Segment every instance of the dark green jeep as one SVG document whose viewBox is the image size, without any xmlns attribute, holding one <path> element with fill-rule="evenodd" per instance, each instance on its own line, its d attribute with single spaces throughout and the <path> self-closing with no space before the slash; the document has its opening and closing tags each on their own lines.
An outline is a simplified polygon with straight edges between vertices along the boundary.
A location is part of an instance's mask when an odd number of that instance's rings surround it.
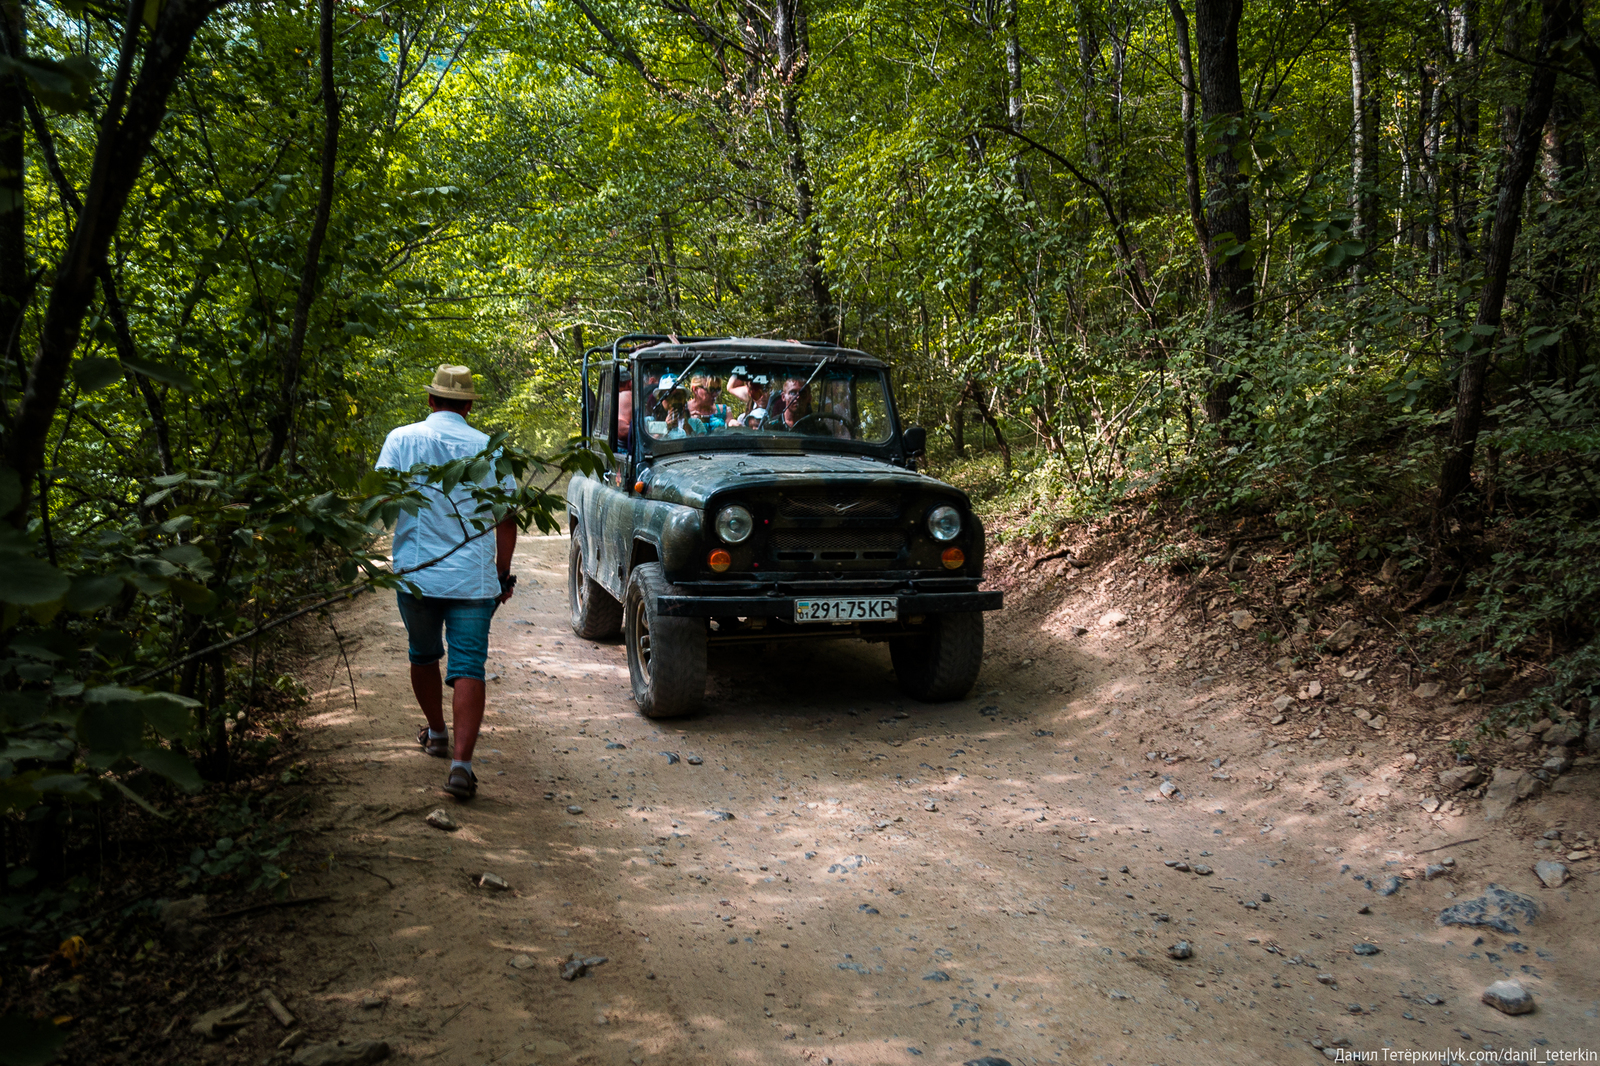
<svg viewBox="0 0 1600 1066">
<path fill-rule="evenodd" d="M 983 611 L 1001 608 L 1001 592 L 981 590 L 985 534 L 964 493 L 914 469 L 926 441 L 922 428 L 900 426 L 883 362 L 861 352 L 822 344 L 751 339 L 630 336 L 584 354 L 582 432 L 611 446 L 618 462 L 604 477 L 574 477 L 567 494 L 570 519 L 569 594 L 573 630 L 588 640 L 624 634 L 634 696 L 642 713 L 653 718 L 686 715 L 702 702 L 708 644 L 848 637 L 889 642 L 893 667 L 906 694 L 928 702 L 958 699 L 970 691 L 982 663 Z"/>
</svg>

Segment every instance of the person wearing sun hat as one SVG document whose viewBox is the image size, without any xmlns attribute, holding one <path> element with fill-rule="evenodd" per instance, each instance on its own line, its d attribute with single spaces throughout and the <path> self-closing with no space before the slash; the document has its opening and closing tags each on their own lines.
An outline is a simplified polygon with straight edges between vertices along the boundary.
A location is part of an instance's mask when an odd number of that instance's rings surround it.
<svg viewBox="0 0 1600 1066">
<path fill-rule="evenodd" d="M 478 786 L 471 762 L 486 703 L 485 668 L 490 621 L 496 607 L 511 597 L 515 582 L 509 570 L 516 541 L 516 522 L 508 514 L 489 535 L 476 536 L 472 520 L 479 508 L 466 482 L 448 492 L 419 478 L 414 481 L 430 504 L 413 515 L 402 512 L 397 520 L 392 551 L 392 567 L 403 570 L 429 563 L 404 578 L 416 591 L 403 587 L 398 590 L 399 611 L 408 633 L 411 685 L 426 721 L 417 739 L 426 754 L 453 760 L 443 789 L 460 800 L 472 799 Z M 474 401 L 481 399 L 467 366 L 442 364 L 425 390 L 430 413 L 423 421 L 395 428 L 388 434 L 374 468 L 406 472 L 418 464 L 437 466 L 482 452 L 490 437 L 466 423 Z M 441 681 L 452 688 L 453 751 L 443 713 Z M 500 488 L 515 491 L 514 478 L 501 479 Z M 448 661 L 442 679 L 439 664 L 448 646 Z"/>
</svg>

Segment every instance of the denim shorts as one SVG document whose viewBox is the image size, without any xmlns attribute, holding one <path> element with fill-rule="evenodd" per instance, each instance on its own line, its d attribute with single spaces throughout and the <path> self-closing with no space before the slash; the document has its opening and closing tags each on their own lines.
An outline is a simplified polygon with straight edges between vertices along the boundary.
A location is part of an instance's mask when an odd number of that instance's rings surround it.
<svg viewBox="0 0 1600 1066">
<path fill-rule="evenodd" d="M 498 605 L 496 599 L 457 599 L 416 596 L 404 590 L 398 590 L 399 611 L 408 633 L 410 662 L 415 665 L 431 665 L 444 657 L 448 642 L 449 656 L 444 681 L 452 687 L 457 677 L 484 681 L 490 621 Z"/>
</svg>

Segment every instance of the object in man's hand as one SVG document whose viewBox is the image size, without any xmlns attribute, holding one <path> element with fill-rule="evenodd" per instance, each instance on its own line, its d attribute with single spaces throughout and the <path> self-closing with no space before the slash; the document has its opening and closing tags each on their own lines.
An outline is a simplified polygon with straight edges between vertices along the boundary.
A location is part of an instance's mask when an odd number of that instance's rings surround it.
<svg viewBox="0 0 1600 1066">
<path fill-rule="evenodd" d="M 499 582 L 501 593 L 501 599 L 503 600 L 509 597 L 517 582 L 517 577 L 515 574 L 507 573 L 498 575 Z"/>
</svg>

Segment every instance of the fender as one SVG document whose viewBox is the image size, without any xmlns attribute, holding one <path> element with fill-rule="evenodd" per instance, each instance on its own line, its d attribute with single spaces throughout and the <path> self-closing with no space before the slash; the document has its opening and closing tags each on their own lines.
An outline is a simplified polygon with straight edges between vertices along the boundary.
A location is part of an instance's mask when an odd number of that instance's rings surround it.
<svg viewBox="0 0 1600 1066">
<path fill-rule="evenodd" d="M 688 580 L 695 574 L 703 540 L 702 514 L 699 508 L 680 504 L 646 500 L 641 502 L 634 539 L 653 546 L 668 581 Z"/>
</svg>

